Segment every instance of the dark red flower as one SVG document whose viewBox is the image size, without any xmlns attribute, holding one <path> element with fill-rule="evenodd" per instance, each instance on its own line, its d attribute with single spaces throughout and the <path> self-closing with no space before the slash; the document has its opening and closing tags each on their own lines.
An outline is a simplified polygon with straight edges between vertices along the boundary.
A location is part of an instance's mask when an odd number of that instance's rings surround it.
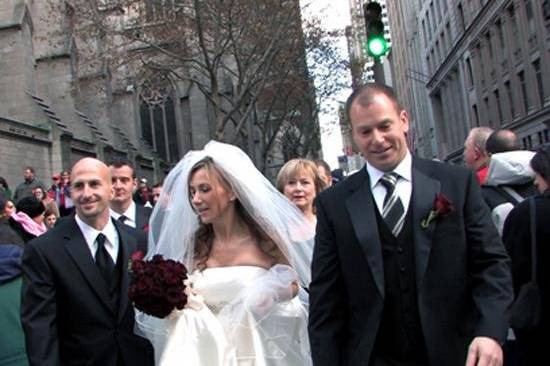
<svg viewBox="0 0 550 366">
<path fill-rule="evenodd" d="M 141 251 L 136 251 L 131 254 L 130 258 L 132 261 L 141 260 L 144 258 L 145 254 Z"/>
<path fill-rule="evenodd" d="M 173 260 L 166 260 L 160 255 L 155 255 L 152 259 L 146 261 L 138 259 L 131 262 L 131 266 L 132 282 L 130 286 L 128 294 L 136 309 L 153 316 L 163 318 L 170 314 L 175 308 L 182 309 L 185 305 L 187 301 L 187 297 L 184 292 L 185 287 L 183 282 L 187 277 L 187 270 L 184 265 Z"/>
<path fill-rule="evenodd" d="M 433 206 L 429 213 L 427 217 L 422 220 L 420 224 L 422 228 L 427 229 L 431 222 L 435 220 L 446 216 L 454 210 L 454 208 L 450 200 L 446 196 L 439 192 L 435 197 L 433 202 Z"/>
<path fill-rule="evenodd" d="M 436 213 L 438 217 L 444 217 L 450 213 L 454 210 L 454 208 L 452 204 L 448 199 L 446 196 L 441 193 L 440 193 L 435 196 L 433 204 L 433 208 Z"/>
</svg>

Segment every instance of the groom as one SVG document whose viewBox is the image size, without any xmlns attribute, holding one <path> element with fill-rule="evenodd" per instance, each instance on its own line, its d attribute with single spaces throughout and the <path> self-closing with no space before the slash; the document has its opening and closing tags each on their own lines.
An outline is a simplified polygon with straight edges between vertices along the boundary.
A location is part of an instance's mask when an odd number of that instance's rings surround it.
<svg viewBox="0 0 550 366">
<path fill-rule="evenodd" d="M 425 366 L 502 365 L 502 350 L 500 345 L 505 340 L 508 326 L 507 311 L 513 299 L 509 261 L 480 194 L 480 188 L 472 174 L 461 168 L 412 157 L 406 143 L 409 121 L 407 112 L 401 107 L 391 88 L 377 84 L 368 84 L 352 92 L 346 105 L 354 140 L 367 162 L 365 167 L 335 187 L 322 193 L 317 199 L 317 232 L 313 257 L 310 296 L 309 334 L 314 365 Z"/>
</svg>

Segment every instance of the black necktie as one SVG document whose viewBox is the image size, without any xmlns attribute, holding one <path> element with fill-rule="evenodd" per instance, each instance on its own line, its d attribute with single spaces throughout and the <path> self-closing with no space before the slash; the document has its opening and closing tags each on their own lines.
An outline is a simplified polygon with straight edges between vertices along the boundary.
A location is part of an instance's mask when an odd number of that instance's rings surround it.
<svg viewBox="0 0 550 366">
<path fill-rule="evenodd" d="M 382 216 L 388 227 L 396 238 L 397 237 L 403 226 L 405 215 L 405 211 L 400 198 L 395 189 L 397 181 L 399 177 L 397 174 L 392 172 L 384 174 L 380 181 L 382 185 L 386 188 L 386 194 L 383 205 Z"/>
<path fill-rule="evenodd" d="M 118 221 L 121 223 L 125 224 L 125 223 L 128 218 L 129 217 L 124 216 L 126 215 L 121 215 L 120 217 L 119 215 Z"/>
<path fill-rule="evenodd" d="M 95 257 L 95 261 L 98 268 L 101 274 L 107 283 L 111 283 L 112 276 L 114 269 L 114 263 L 111 257 L 105 247 L 105 243 L 106 239 L 105 234 L 99 233 L 96 240 L 98 246 Z"/>
</svg>

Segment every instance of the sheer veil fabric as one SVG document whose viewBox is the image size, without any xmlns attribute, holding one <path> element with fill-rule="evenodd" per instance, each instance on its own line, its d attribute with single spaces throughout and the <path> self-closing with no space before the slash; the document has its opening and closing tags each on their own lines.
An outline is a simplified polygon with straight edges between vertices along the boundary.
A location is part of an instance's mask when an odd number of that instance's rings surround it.
<svg viewBox="0 0 550 366">
<path fill-rule="evenodd" d="M 246 154 L 237 147 L 211 140 L 201 151 L 190 151 L 166 177 L 161 195 L 151 216 L 149 228 L 149 248 L 146 259 L 156 254 L 183 262 L 191 274 L 194 269 L 194 235 L 199 226 L 199 220 L 189 201 L 188 178 L 191 168 L 198 162 L 207 157 L 212 158 L 245 210 L 273 241 L 284 255 L 290 265 L 276 265 L 270 270 L 257 271 L 244 282 L 240 279 L 238 287 L 231 291 L 234 295 L 214 308 L 206 293 L 204 300 L 200 295 L 191 302 L 198 302 L 198 306 L 175 312 L 165 319 L 159 319 L 137 312 L 136 319 L 138 331 L 150 339 L 155 347 L 155 352 L 164 353 L 167 343 L 174 350 L 173 341 L 178 338 L 185 338 L 185 332 L 190 332 L 188 324 L 195 323 L 197 314 L 203 314 L 200 323 L 208 328 L 217 328 L 211 321 L 214 317 L 220 329 L 208 329 L 212 334 L 208 337 L 223 338 L 215 341 L 209 352 L 214 348 L 222 355 L 219 365 L 230 365 L 242 358 L 254 358 L 257 351 L 249 351 L 245 354 L 231 346 L 235 338 L 238 331 L 244 337 L 261 338 L 262 357 L 276 361 L 251 363 L 259 365 L 309 364 L 307 332 L 307 312 L 297 298 L 292 299 L 289 290 L 291 281 L 298 281 L 301 287 L 308 287 L 310 282 L 310 266 L 313 249 L 314 229 L 300 211 L 291 203 L 259 172 Z M 191 278 L 201 278 L 205 289 L 209 288 L 209 282 L 218 281 L 208 268 L 200 273 L 194 272 Z M 295 329 L 296 334 L 288 334 L 288 328 L 280 327 L 289 319 L 304 329 Z M 243 268 L 226 267 L 227 278 L 231 278 L 231 272 L 242 272 Z M 272 304 L 259 312 L 255 305 L 261 304 L 264 308 L 266 303 Z M 157 361 L 167 357 L 157 354 Z M 223 285 L 231 287 L 234 283 Z M 224 358 L 229 354 L 231 359 Z"/>
</svg>

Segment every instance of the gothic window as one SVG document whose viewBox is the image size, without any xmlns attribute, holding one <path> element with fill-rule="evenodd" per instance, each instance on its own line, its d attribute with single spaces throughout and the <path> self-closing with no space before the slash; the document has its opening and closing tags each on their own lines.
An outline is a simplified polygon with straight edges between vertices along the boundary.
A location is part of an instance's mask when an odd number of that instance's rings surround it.
<svg viewBox="0 0 550 366">
<path fill-rule="evenodd" d="M 171 18 L 174 16 L 177 4 L 177 0 L 144 0 L 145 10 L 145 14 L 147 21 L 151 22 L 160 21 Z"/>
<path fill-rule="evenodd" d="M 163 159 L 168 162 L 176 162 L 179 158 L 178 136 L 175 115 L 175 111 L 173 93 L 170 82 L 166 76 L 160 73 L 147 76 L 141 84 L 140 101 L 140 110 L 142 138 L 148 142 L 159 155 Z"/>
</svg>

